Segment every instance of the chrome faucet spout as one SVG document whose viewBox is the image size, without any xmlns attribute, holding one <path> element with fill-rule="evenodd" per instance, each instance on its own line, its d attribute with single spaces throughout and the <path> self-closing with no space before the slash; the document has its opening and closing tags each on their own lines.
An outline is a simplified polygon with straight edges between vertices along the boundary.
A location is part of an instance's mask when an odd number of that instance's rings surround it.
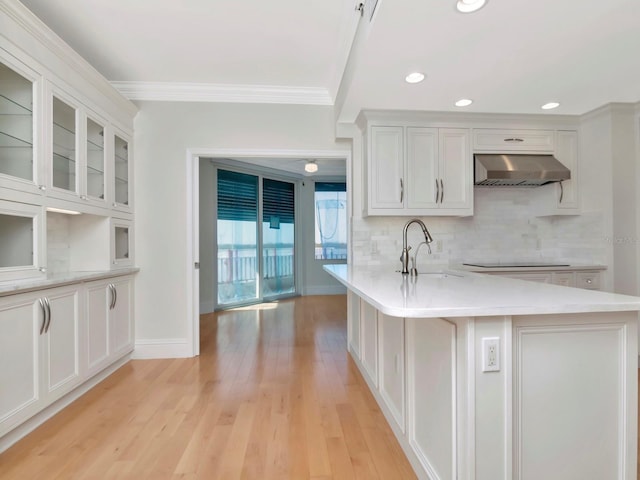
<svg viewBox="0 0 640 480">
<path fill-rule="evenodd" d="M 425 237 L 425 243 L 430 244 L 433 240 L 425 224 L 419 219 L 413 219 L 408 221 L 405 225 L 403 229 L 403 246 L 401 255 L 400 260 L 402 264 L 401 274 L 408 274 L 409 272 L 408 266 L 409 262 L 409 251 L 412 247 L 407 245 L 407 234 L 409 226 L 414 223 L 417 223 L 421 228 Z"/>
</svg>

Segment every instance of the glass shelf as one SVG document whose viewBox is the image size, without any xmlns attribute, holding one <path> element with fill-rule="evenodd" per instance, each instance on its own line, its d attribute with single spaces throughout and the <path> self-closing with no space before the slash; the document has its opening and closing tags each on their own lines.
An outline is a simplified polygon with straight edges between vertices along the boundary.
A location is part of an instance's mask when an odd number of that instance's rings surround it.
<svg viewBox="0 0 640 480">
<path fill-rule="evenodd" d="M 31 149 L 34 147 L 30 141 L 19 138 L 4 132 L 0 132 L 0 148 L 26 148 Z"/>
<path fill-rule="evenodd" d="M 90 166 L 87 166 L 87 170 L 89 175 L 104 175 L 104 171 Z"/>
<path fill-rule="evenodd" d="M 0 115 L 19 115 L 32 116 L 32 108 L 25 106 L 14 100 L 4 95 L 0 94 Z"/>
</svg>

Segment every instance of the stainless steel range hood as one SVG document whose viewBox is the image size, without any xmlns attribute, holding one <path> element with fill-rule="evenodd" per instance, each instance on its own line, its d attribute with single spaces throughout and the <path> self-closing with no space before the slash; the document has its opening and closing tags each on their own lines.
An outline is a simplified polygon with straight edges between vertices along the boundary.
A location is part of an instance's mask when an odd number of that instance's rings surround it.
<svg viewBox="0 0 640 480">
<path fill-rule="evenodd" d="M 475 170 L 475 185 L 482 186 L 512 186 L 535 187 L 554 182 L 560 182 L 571 178 L 570 170 L 552 155 L 506 154 L 474 154 Z"/>
</svg>

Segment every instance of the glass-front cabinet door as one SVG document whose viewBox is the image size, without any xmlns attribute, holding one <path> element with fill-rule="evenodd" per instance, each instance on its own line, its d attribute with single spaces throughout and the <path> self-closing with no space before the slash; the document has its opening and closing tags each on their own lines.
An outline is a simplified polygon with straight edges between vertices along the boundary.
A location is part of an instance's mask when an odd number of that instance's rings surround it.
<svg viewBox="0 0 640 480">
<path fill-rule="evenodd" d="M 36 75 L 17 61 L 12 61 L 0 48 L 0 187 L 5 187 L 24 192 L 39 192 L 36 156 L 36 136 L 34 107 L 37 103 L 37 89 L 38 81 Z"/>
<path fill-rule="evenodd" d="M 46 259 L 44 253 L 44 239 L 43 235 L 44 225 L 43 207 L 15 202 L 0 200 L 0 281 L 37 276 L 41 275 L 45 272 Z"/>
<path fill-rule="evenodd" d="M 52 149 L 51 164 L 49 169 L 51 186 L 54 192 L 60 192 L 78 195 L 79 191 L 78 180 L 77 137 L 77 110 L 68 100 L 59 98 L 58 94 L 54 93 L 52 100 Z"/>
<path fill-rule="evenodd" d="M 128 211 L 130 204 L 130 163 L 129 159 L 130 151 L 130 142 L 121 133 L 116 133 L 114 137 L 114 202 L 113 207 L 123 210 Z"/>
<path fill-rule="evenodd" d="M 85 181 L 86 197 L 91 200 L 96 200 L 104 204 L 105 196 L 105 163 L 105 131 L 104 122 L 98 122 L 87 116 L 86 121 L 86 172 Z"/>
</svg>

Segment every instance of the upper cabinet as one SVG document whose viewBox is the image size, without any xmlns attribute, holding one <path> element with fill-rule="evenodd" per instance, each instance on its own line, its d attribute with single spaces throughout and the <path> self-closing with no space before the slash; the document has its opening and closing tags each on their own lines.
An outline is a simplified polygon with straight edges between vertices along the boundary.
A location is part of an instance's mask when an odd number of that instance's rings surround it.
<svg viewBox="0 0 640 480">
<path fill-rule="evenodd" d="M 443 215 L 464 216 L 473 214 L 473 201 L 472 168 L 469 130 L 452 128 L 428 128 L 424 127 L 372 125 L 367 131 L 368 163 L 368 201 L 366 214 L 371 215 Z"/>
<path fill-rule="evenodd" d="M 554 130 L 515 130 L 478 128 L 480 129 L 474 129 L 474 151 L 484 151 L 493 153 L 498 152 L 554 152 Z"/>
<path fill-rule="evenodd" d="M 119 119 L 111 119 L 96 106 L 80 100 L 85 96 L 66 85 L 59 85 L 57 76 L 48 79 L 36 73 L 37 65 L 30 68 L 0 47 L 0 189 L 2 197 L 9 200 L 74 210 L 89 214 L 104 215 L 114 214 L 122 218 L 131 218 L 132 135 Z"/>
<path fill-rule="evenodd" d="M 535 195 L 538 208 L 538 215 L 542 216 L 561 215 L 576 215 L 580 213 L 579 188 L 578 141 L 578 135 L 577 131 L 567 130 L 559 130 L 555 132 L 555 143 L 554 154 L 557 159 L 571 171 L 571 178 L 562 182 L 543 186 L 536 190 Z"/>
<path fill-rule="evenodd" d="M 37 156 L 38 131 L 34 111 L 38 104 L 40 81 L 38 75 L 33 71 L 13 58 L 8 57 L 0 60 L 0 188 L 7 188 L 17 191 L 38 194 L 44 186 L 37 168 L 38 163 Z"/>
</svg>

